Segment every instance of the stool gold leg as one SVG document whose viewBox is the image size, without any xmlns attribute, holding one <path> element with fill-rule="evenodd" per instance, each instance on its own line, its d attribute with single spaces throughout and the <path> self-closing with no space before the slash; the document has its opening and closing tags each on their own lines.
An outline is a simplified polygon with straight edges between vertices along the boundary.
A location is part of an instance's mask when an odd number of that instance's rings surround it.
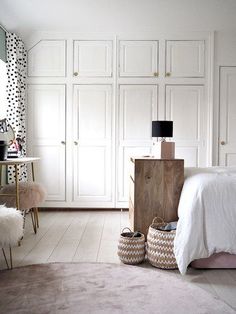
<svg viewBox="0 0 236 314">
<path fill-rule="evenodd" d="M 2 248 L 3 255 L 8 269 L 10 269 L 6 256 L 4 249 Z"/>
<path fill-rule="evenodd" d="M 34 211 L 33 213 L 34 209 L 31 209 L 30 212 L 32 222 L 33 228 L 35 235 L 37 232 L 37 226 L 34 213 Z"/>
<path fill-rule="evenodd" d="M 34 219 L 36 227 L 37 228 L 39 228 L 39 221 L 38 208 L 34 208 L 33 211 L 34 209 Z M 32 161 L 31 166 L 32 180 L 34 183 L 35 179 L 34 165 Z"/>
<path fill-rule="evenodd" d="M 11 246 L 9 246 L 10 254 L 10 269 L 14 268 L 13 267 L 12 255 L 12 251 Z"/>
<path fill-rule="evenodd" d="M 32 180 L 34 182 L 35 181 L 35 177 L 34 168 L 33 161 L 31 164 Z"/>
<path fill-rule="evenodd" d="M 15 181 L 16 189 L 16 206 L 19 211 L 20 208 L 19 193 L 19 189 L 18 174 L 18 168 L 16 163 L 15 166 L 15 179 L 16 183 Z"/>
<path fill-rule="evenodd" d="M 0 167 L 0 188 L 2 185 L 2 164 Z"/>
<path fill-rule="evenodd" d="M 34 208 L 35 217 L 37 226 L 38 229 L 39 227 L 39 217 L 38 208 L 36 208 L 38 207 Z"/>
</svg>

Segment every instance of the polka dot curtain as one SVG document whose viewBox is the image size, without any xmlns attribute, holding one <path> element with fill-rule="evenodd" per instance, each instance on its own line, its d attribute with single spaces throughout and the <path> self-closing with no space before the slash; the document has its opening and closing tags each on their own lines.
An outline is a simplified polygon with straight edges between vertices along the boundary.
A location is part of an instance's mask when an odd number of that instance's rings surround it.
<svg viewBox="0 0 236 314">
<path fill-rule="evenodd" d="M 22 148 L 22 155 L 25 156 L 26 154 L 26 96 L 27 54 L 24 44 L 20 38 L 16 34 L 8 33 L 6 35 L 7 57 L 7 75 L 8 79 L 7 88 L 7 100 L 8 100 L 6 117 L 8 122 L 14 130 L 15 134 L 15 138 L 17 138 L 21 144 Z M 27 171 L 26 166 L 22 166 L 19 172 L 19 177 L 21 181 L 25 181 L 27 178 Z M 13 167 L 8 167 L 8 183 L 14 183 L 15 181 Z"/>
</svg>

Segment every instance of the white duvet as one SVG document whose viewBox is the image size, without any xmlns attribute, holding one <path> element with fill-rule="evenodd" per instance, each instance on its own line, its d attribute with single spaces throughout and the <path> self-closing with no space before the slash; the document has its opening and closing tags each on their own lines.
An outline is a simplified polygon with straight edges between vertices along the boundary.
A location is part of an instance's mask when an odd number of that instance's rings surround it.
<svg viewBox="0 0 236 314">
<path fill-rule="evenodd" d="M 236 253 L 236 168 L 227 168 L 214 167 L 210 168 L 186 168 L 185 173 L 185 181 L 181 195 L 178 210 L 179 221 L 178 221 L 174 246 L 175 255 L 180 272 L 184 275 L 189 264 L 195 259 L 208 257 L 214 253 L 221 252 Z"/>
</svg>

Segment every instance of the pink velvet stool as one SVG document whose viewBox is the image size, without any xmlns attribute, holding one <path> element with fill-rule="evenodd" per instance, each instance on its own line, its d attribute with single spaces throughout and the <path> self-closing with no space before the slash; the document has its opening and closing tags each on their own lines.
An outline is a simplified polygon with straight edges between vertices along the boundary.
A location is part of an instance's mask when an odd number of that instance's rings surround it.
<svg viewBox="0 0 236 314">
<path fill-rule="evenodd" d="M 30 212 L 33 226 L 34 232 L 37 233 L 37 229 L 39 226 L 38 208 L 43 201 L 44 201 L 46 196 L 46 192 L 44 188 L 41 184 L 34 182 L 19 182 L 19 205 L 20 203 L 19 209 L 25 213 Z M 5 204 L 6 207 L 16 207 L 16 189 L 15 184 L 9 184 L 2 187 L 0 191 L 0 194 L 6 194 L 4 195 L 0 195 L 0 204 Z"/>
</svg>

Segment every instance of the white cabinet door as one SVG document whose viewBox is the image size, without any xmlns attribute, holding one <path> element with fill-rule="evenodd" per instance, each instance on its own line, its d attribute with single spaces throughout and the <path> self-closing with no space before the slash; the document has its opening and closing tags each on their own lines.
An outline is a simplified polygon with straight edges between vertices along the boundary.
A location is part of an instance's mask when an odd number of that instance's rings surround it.
<svg viewBox="0 0 236 314">
<path fill-rule="evenodd" d="M 220 127 L 219 150 L 219 161 L 220 165 L 225 166 L 236 166 L 236 67 L 221 67 L 220 74 Z"/>
<path fill-rule="evenodd" d="M 100 40 L 96 41 L 88 40 L 75 40 L 74 43 L 74 76 L 83 77 L 112 77 L 112 41 L 106 41 Z"/>
<path fill-rule="evenodd" d="M 166 41 L 166 76 L 175 77 L 204 77 L 204 68 L 205 54 L 204 41 L 195 40 L 195 41 L 186 40 L 182 40 L 174 41 L 176 40 Z"/>
<path fill-rule="evenodd" d="M 29 136 L 28 143 L 29 156 L 40 157 L 40 161 L 35 164 L 36 168 L 36 181 L 41 182 L 45 187 L 47 191 L 47 201 L 65 201 L 65 129 L 65 85 L 28 85 L 28 132 Z"/>
<path fill-rule="evenodd" d="M 144 40 L 123 40 L 119 42 L 120 46 L 120 77 L 149 77 L 158 76 L 158 41 Z"/>
<path fill-rule="evenodd" d="M 151 151 L 152 143 L 151 131 L 152 125 L 152 120 L 156 120 L 158 107 L 157 103 L 158 95 L 158 85 L 120 85 L 119 110 L 119 127 L 118 158 L 118 193 L 117 202 L 127 202 L 129 193 L 129 171 L 130 157 L 135 156 L 150 155 Z"/>
<path fill-rule="evenodd" d="M 112 112 L 111 85 L 74 85 L 74 92 L 73 122 L 74 134 L 74 175 L 73 179 L 74 187 L 73 201 L 76 201 L 81 206 L 99 206 L 99 202 L 112 202 Z"/>
<path fill-rule="evenodd" d="M 43 77 L 41 76 L 50 77 L 65 76 L 66 68 L 65 64 L 66 64 L 65 56 L 66 54 L 66 45 L 65 40 L 42 40 L 28 51 L 28 76 L 31 77 Z"/>
<path fill-rule="evenodd" d="M 204 86 L 180 85 L 170 85 L 166 87 L 166 120 L 173 120 L 173 140 L 176 144 L 176 158 L 183 158 L 185 161 L 185 166 L 187 167 L 191 166 L 195 167 L 202 166 L 206 166 L 206 158 L 207 150 L 206 152 L 207 132 L 207 119 L 206 121 L 207 113 L 206 106 L 204 100 Z"/>
</svg>

